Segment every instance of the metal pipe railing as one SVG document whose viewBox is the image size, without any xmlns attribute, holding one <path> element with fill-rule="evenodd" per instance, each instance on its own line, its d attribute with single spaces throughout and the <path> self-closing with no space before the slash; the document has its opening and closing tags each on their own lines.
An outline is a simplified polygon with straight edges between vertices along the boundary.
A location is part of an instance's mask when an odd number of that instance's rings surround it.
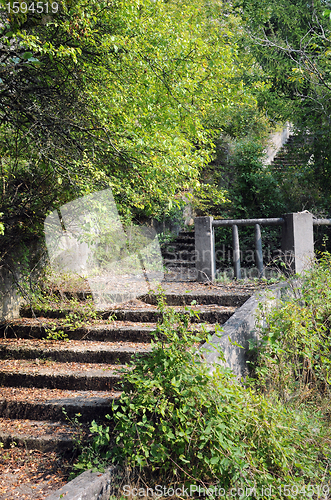
<svg viewBox="0 0 331 500">
<path fill-rule="evenodd" d="M 240 257 L 239 226 L 254 226 L 255 252 L 255 261 L 259 276 L 263 278 L 264 274 L 261 233 L 261 226 L 276 225 L 282 225 L 282 252 L 285 264 L 290 271 L 300 274 L 309 267 L 314 257 L 314 243 L 313 226 L 324 225 L 331 226 L 331 219 L 314 219 L 313 215 L 305 210 L 304 212 L 289 213 L 277 218 L 239 219 L 222 219 L 214 220 L 212 216 L 195 217 L 195 241 L 196 259 L 197 279 L 204 281 L 209 280 L 213 281 L 215 277 L 216 268 L 215 261 L 214 227 L 232 227 L 233 249 L 233 262 L 235 276 L 238 280 L 241 276 Z"/>
<path fill-rule="evenodd" d="M 258 219 L 219 220 L 212 220 L 212 227 L 221 227 L 232 226 L 233 252 L 234 275 L 236 279 L 241 279 L 240 252 L 238 226 L 245 226 L 254 225 L 255 229 L 255 258 L 256 266 L 258 270 L 259 278 L 265 277 L 264 276 L 263 255 L 262 250 L 261 229 L 261 225 L 280 225 L 284 224 L 284 218 L 262 218 Z"/>
<path fill-rule="evenodd" d="M 227 219 L 221 220 L 213 220 L 212 222 L 212 227 L 227 226 L 235 225 L 239 226 L 256 225 L 256 224 L 263 225 L 280 225 L 284 224 L 284 218 L 262 218 L 258 219 L 245 219 L 231 220 Z"/>
<path fill-rule="evenodd" d="M 261 227 L 260 224 L 255 224 L 255 250 L 256 264 L 258 271 L 258 277 L 260 278 L 264 277 L 263 255 L 262 250 Z"/>
<path fill-rule="evenodd" d="M 314 227 L 316 225 L 331 225 L 331 219 L 313 219 L 313 223 Z"/>
</svg>

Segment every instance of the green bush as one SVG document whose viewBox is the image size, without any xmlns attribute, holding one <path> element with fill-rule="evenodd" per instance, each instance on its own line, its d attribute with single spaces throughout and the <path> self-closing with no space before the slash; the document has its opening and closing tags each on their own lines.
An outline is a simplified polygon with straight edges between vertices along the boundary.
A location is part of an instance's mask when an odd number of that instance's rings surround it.
<svg viewBox="0 0 331 500">
<path fill-rule="evenodd" d="M 326 252 L 322 254 L 320 259 L 306 275 L 300 283 L 294 282 L 291 294 L 280 306 L 266 315 L 261 341 L 259 345 L 257 361 L 253 369 L 259 381 L 259 386 L 284 402 L 293 401 L 301 402 L 306 401 L 328 403 L 330 395 L 331 343 L 330 333 L 331 305 L 331 255 Z"/>
<path fill-rule="evenodd" d="M 212 370 L 205 364 L 202 353 L 196 349 L 201 337 L 188 332 L 188 319 L 163 306 L 164 320 L 157 326 L 157 337 L 149 357 L 136 360 L 131 368 L 124 376 L 124 391 L 118 403 L 113 405 L 114 428 L 92 423 L 91 430 L 96 436 L 91 446 L 82 453 L 76 469 L 104 466 L 112 462 L 145 474 L 145 481 L 153 481 L 158 484 L 167 477 L 168 484 L 195 484 L 219 487 L 229 492 L 231 488 L 254 488 L 258 499 L 263 487 L 273 486 L 273 498 L 284 498 L 281 485 L 289 485 L 303 489 L 305 484 L 322 483 L 325 477 L 327 454 L 327 444 L 322 423 L 304 411 L 298 412 L 287 408 L 279 402 L 270 400 L 253 389 L 244 387 L 236 381 L 229 371 L 220 365 L 215 365 Z"/>
</svg>

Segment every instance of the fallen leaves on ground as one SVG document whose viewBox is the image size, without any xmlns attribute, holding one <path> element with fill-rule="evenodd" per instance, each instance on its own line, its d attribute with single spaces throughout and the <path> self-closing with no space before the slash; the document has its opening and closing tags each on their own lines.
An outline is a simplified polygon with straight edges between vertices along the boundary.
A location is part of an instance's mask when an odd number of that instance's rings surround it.
<svg viewBox="0 0 331 500">
<path fill-rule="evenodd" d="M 66 457 L 58 453 L 52 452 L 44 453 L 34 450 L 27 450 L 23 448 L 14 447 L 10 449 L 0 449 L 0 500 L 43 500 L 54 491 L 58 489 L 67 482 L 72 466 L 72 457 Z"/>
</svg>

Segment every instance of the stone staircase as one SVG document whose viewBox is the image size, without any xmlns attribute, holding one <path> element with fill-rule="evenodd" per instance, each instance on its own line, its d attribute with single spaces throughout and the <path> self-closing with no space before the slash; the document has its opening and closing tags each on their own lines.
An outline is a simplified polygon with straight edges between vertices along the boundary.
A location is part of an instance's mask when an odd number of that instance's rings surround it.
<svg viewBox="0 0 331 500">
<path fill-rule="evenodd" d="M 62 293 L 62 299 L 47 306 L 32 310 L 26 307 L 22 308 L 20 318 L 3 323 L 0 328 L 0 440 L 6 448 L 13 443 L 42 451 L 71 450 L 78 431 L 81 439 L 88 439 L 88 423 L 94 419 L 101 422 L 111 411 L 111 403 L 119 397 L 121 373 L 117 370 L 125 369 L 133 354 L 146 357 L 151 349 L 151 341 L 157 322 L 163 319 L 156 305 L 157 299 L 156 294 L 149 294 L 121 305 L 89 315 L 91 298 L 85 293 L 77 294 L 74 303 L 68 299 L 71 294 Z M 188 315 L 187 307 L 191 307 L 199 313 L 199 318 L 193 316 L 191 328 L 196 331 L 204 321 L 209 332 L 215 331 L 215 323 L 222 324 L 248 299 L 252 292 L 227 290 L 214 286 L 207 287 L 202 284 L 164 283 L 165 297 L 169 306 Z M 173 248 L 182 253 L 182 262 L 190 262 L 191 250 L 185 237 L 180 236 Z M 77 413 L 82 426 L 78 430 L 68 419 L 74 420 Z M 192 301 L 196 301 L 196 305 L 191 306 Z"/>
<path fill-rule="evenodd" d="M 165 281 L 195 281 L 197 277 L 195 266 L 195 236 L 194 231 L 180 231 L 175 240 L 162 246 L 162 255 L 167 272 L 165 276 Z"/>
<path fill-rule="evenodd" d="M 311 155 L 309 149 L 309 145 L 312 139 L 310 136 L 291 135 L 287 141 L 284 145 L 278 152 L 271 164 L 271 168 L 277 173 L 284 174 L 287 170 L 293 166 L 303 166 L 307 164 Z"/>
</svg>

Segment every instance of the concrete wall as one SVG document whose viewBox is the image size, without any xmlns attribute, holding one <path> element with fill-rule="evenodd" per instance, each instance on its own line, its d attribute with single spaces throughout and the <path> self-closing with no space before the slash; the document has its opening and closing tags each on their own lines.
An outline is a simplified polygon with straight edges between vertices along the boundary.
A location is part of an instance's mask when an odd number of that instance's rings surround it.
<svg viewBox="0 0 331 500">
<path fill-rule="evenodd" d="M 212 337 L 210 344 L 206 343 L 201 348 L 205 350 L 205 358 L 208 363 L 216 363 L 224 365 L 220 351 L 224 353 L 226 367 L 230 368 L 237 378 L 245 378 L 248 373 L 247 364 L 247 350 L 249 346 L 249 339 L 258 340 L 258 318 L 259 304 L 262 304 L 264 309 L 267 310 L 277 305 L 277 302 L 287 293 L 288 283 L 284 282 L 273 286 L 266 290 L 257 292 L 240 307 L 229 319 L 222 327 L 220 332 Z M 239 345 L 233 345 L 234 342 Z"/>
<path fill-rule="evenodd" d="M 292 132 L 292 125 L 287 122 L 282 130 L 278 132 L 271 134 L 269 140 L 269 144 L 265 152 L 266 158 L 264 161 L 264 165 L 270 165 L 278 152 L 281 148 L 287 141 Z"/>
<path fill-rule="evenodd" d="M 109 500 L 111 494 L 113 493 L 112 482 L 116 472 L 116 468 L 112 467 L 102 474 L 90 470 L 83 473 L 65 485 L 60 489 L 48 496 L 47 496 L 45 500 L 59 500 L 63 498 L 66 500 Z"/>
</svg>

